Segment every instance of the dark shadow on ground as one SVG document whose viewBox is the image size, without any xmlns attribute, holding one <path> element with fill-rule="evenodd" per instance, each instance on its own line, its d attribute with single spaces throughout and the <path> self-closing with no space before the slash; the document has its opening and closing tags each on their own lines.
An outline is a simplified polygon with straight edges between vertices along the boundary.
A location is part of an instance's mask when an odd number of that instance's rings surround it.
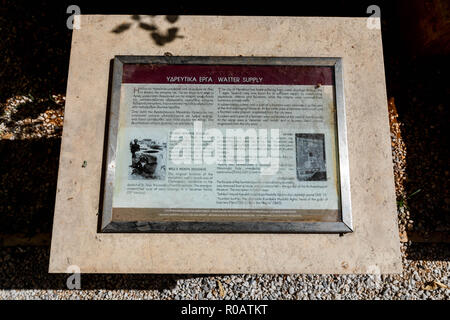
<svg viewBox="0 0 450 320">
<path fill-rule="evenodd" d="M 30 95 L 36 98 L 48 98 L 50 93 L 58 93 L 65 92 L 66 87 L 71 36 L 71 32 L 66 27 L 66 20 L 68 16 L 65 9 L 48 1 L 39 2 L 2 0 L 0 7 L 0 28 L 2 36 L 0 40 L 0 47 L 2 66 L 0 70 L 0 103 L 4 103 L 6 99 L 16 95 Z"/>
<path fill-rule="evenodd" d="M 0 140 L 0 233 L 4 234 L 23 233 L 31 236 L 36 233 L 50 233 L 51 231 L 55 199 L 60 147 L 60 138 L 50 139 Z"/>
<path fill-rule="evenodd" d="M 404 185 L 407 198 L 411 196 L 407 201 L 407 207 L 413 227 L 406 232 L 412 235 L 423 234 L 425 239 L 427 234 L 439 233 L 444 235 L 444 242 L 436 243 L 414 242 L 407 247 L 406 255 L 408 259 L 417 260 L 450 260 L 450 220 L 449 207 L 450 203 L 449 190 L 449 141 L 447 132 L 449 115 L 448 103 L 450 95 L 448 57 L 443 55 L 429 54 L 421 50 L 420 43 L 411 43 L 414 36 L 408 35 L 410 25 L 406 23 L 407 19 L 418 19 L 407 9 L 410 4 L 405 0 L 394 6 L 394 14 L 383 23 L 383 46 L 388 97 L 394 97 L 398 113 L 398 120 L 402 123 L 401 132 L 406 148 L 406 171 L 407 179 Z"/>
<path fill-rule="evenodd" d="M 407 248 L 407 258 L 425 260 L 450 260 L 450 214 L 449 210 L 450 200 L 449 194 L 450 180 L 448 163 L 450 154 L 449 150 L 448 125 L 449 116 L 448 101 L 450 94 L 447 63 L 448 57 L 435 57 L 419 58 L 409 61 L 405 59 L 402 63 L 401 91 L 395 96 L 400 121 L 404 124 L 402 128 L 402 136 L 406 146 L 407 160 L 407 180 L 405 185 L 406 195 L 412 195 L 407 204 L 413 226 L 412 232 L 419 232 L 425 235 L 439 232 L 447 235 L 447 243 L 440 244 L 441 250 L 437 250 L 436 245 L 421 243 L 414 243 Z"/>
</svg>

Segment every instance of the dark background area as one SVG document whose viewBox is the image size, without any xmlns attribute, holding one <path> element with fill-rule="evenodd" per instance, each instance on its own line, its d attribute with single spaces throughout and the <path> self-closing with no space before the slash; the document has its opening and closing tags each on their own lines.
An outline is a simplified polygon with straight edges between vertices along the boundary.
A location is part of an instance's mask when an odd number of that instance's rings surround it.
<svg viewBox="0 0 450 320">
<path fill-rule="evenodd" d="M 88 1 L 43 1 L 39 2 L 0 0 L 0 116 L 8 98 L 18 95 L 30 95 L 36 100 L 44 99 L 47 104 L 32 102 L 21 107 L 14 119 L 30 117 L 45 110 L 46 106 L 52 105 L 50 94 L 65 94 L 72 32 L 66 26 L 68 4 L 78 4 L 82 14 L 102 14 L 241 15 L 320 16 L 368 17 L 367 7 L 374 4 L 380 6 L 381 14 L 387 90 L 388 97 L 394 97 L 400 120 L 403 124 L 402 133 L 407 149 L 407 180 L 405 186 L 407 195 L 421 189 L 408 203 L 415 232 L 442 232 L 444 239 L 438 243 L 420 242 L 409 244 L 407 255 L 409 259 L 449 260 L 449 244 L 448 237 L 450 228 L 449 207 L 449 143 L 446 132 L 449 116 L 449 98 L 448 63 L 449 41 L 448 24 L 442 25 L 436 17 L 426 18 L 427 13 L 421 9 L 427 2 L 432 13 L 437 4 L 441 14 L 448 22 L 449 12 L 443 1 L 324 1 L 292 3 L 250 4 L 200 3 L 126 1 L 119 5 L 112 2 Z M 10 235 L 24 234 L 30 237 L 51 233 L 59 158 L 60 138 L 43 138 L 38 139 L 20 140 L 0 140 L 0 234 L 4 239 Z M 65 288 L 65 275 L 47 275 L 49 249 L 48 240 L 44 240 L 44 246 L 21 248 L 0 246 L 0 288 Z M 179 276 L 91 275 L 92 279 L 103 279 L 107 288 L 140 288 L 143 279 L 150 279 L 156 288 L 173 286 Z M 20 267 L 21 261 L 27 259 L 37 262 L 34 266 Z M 144 289 L 151 289 L 151 285 L 147 282 Z M 4 123 L 10 127 L 14 123 Z"/>
</svg>

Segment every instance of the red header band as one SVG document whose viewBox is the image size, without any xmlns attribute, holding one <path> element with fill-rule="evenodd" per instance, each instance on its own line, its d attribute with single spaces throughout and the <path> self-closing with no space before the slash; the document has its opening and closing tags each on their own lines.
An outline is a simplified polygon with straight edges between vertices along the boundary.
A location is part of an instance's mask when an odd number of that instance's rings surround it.
<svg viewBox="0 0 450 320">
<path fill-rule="evenodd" d="M 122 83 L 149 84 L 237 84 L 245 85 L 247 84 L 270 85 L 334 85 L 333 68 L 326 66 L 263 66 L 233 65 L 173 65 L 151 64 L 124 64 Z"/>
</svg>

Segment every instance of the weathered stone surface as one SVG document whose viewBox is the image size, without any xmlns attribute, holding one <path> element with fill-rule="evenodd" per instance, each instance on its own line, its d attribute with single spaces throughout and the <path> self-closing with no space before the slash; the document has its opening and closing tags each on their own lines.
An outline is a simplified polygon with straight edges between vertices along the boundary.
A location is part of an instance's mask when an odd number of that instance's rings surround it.
<svg viewBox="0 0 450 320">
<path fill-rule="evenodd" d="M 391 273 L 401 272 L 399 239 L 396 215 L 395 200 L 381 36 L 380 30 L 367 28 L 367 18 L 226 17 L 181 16 L 173 25 L 157 16 L 155 22 L 159 30 L 178 27 L 177 37 L 161 46 L 161 40 L 135 24 L 125 31 L 117 33 L 110 32 L 122 23 L 132 23 L 131 16 L 88 16 L 81 16 L 81 29 L 73 32 L 64 125 L 49 272 L 66 272 L 69 265 L 77 265 L 85 273 Z M 281 56 L 304 57 L 343 57 L 345 98 L 347 122 L 354 233 L 343 236 L 317 234 L 97 234 L 100 189 L 110 61 L 116 55 L 161 55 L 165 54 L 192 56 Z"/>
</svg>

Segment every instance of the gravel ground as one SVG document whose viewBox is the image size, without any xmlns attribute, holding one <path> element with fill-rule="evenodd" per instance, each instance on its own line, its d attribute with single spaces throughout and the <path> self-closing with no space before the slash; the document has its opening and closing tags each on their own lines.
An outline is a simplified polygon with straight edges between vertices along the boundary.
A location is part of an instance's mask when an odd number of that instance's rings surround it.
<svg viewBox="0 0 450 320">
<path fill-rule="evenodd" d="M 399 275 L 235 275 L 226 276 L 206 275 L 81 275 L 81 290 L 65 290 L 66 275 L 47 275 L 46 270 L 48 262 L 48 248 L 38 247 L 12 247 L 3 250 L 1 254 L 2 270 L 0 271 L 1 283 L 0 298 L 5 299 L 170 299 L 327 299 L 450 299 L 450 291 L 446 286 L 449 282 L 450 266 L 448 262 L 415 260 L 404 259 L 404 272 Z"/>
<path fill-rule="evenodd" d="M 64 114 L 64 97 L 71 34 L 60 26 L 65 26 L 65 15 L 41 3 L 39 10 L 31 8 L 29 3 L 1 0 L 0 15 L 0 29 L 5 36 L 0 39 L 0 53 L 7 66 L 0 71 L 0 299 L 446 299 L 450 297 L 449 195 L 448 140 L 444 134 L 448 119 L 448 81 L 440 70 L 446 58 L 434 57 L 430 59 L 412 58 L 399 53 L 398 35 L 392 30 L 394 22 L 387 17 L 383 24 L 383 34 L 389 107 L 401 251 L 403 259 L 403 273 L 399 275 L 235 275 L 227 276 L 205 275 L 81 275 L 81 290 L 66 290 L 66 275 L 47 274 L 49 255 L 48 241 L 52 223 L 61 133 Z"/>
</svg>

